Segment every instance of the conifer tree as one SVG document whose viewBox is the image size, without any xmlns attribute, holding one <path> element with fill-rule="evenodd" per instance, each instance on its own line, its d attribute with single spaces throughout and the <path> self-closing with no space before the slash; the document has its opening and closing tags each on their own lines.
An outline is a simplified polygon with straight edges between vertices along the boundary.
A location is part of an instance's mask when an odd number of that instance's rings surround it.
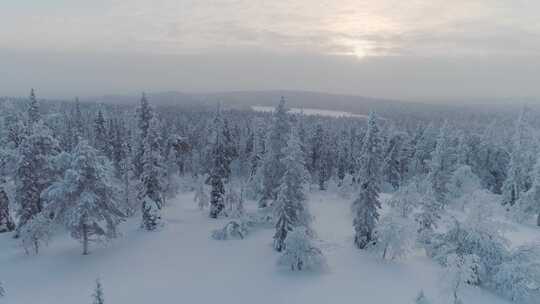
<svg viewBox="0 0 540 304">
<path fill-rule="evenodd" d="M 15 224 L 12 219 L 10 214 L 9 207 L 9 199 L 4 189 L 4 183 L 0 178 L 0 233 L 13 231 L 15 228 Z"/>
<path fill-rule="evenodd" d="M 305 167 L 304 159 L 298 137 L 296 133 L 292 132 L 286 146 L 283 150 L 284 158 L 280 161 L 286 170 L 281 180 L 281 182 L 275 208 L 276 222 L 275 226 L 276 230 L 274 237 L 274 249 L 279 252 L 284 249 L 285 240 L 288 233 L 297 227 L 302 226 L 310 231 L 311 216 L 306 205 L 306 195 L 304 192 L 304 187 L 308 180 L 308 172 Z"/>
<path fill-rule="evenodd" d="M 263 208 L 268 206 L 268 201 L 276 199 L 280 182 L 285 170 L 281 162 L 283 155 L 282 149 L 287 145 L 287 137 L 290 131 L 290 124 L 286 106 L 285 105 L 285 100 L 283 96 L 273 115 L 273 121 L 269 136 L 267 139 L 267 144 L 268 152 L 266 153 L 262 170 L 263 181 L 263 191 L 262 196 L 259 202 L 259 207 Z"/>
<path fill-rule="evenodd" d="M 53 183 L 56 173 L 52 165 L 51 160 L 59 151 L 59 144 L 53 136 L 48 128 L 38 122 L 30 135 L 24 139 L 19 148 L 20 157 L 16 167 L 15 178 L 15 199 L 18 206 L 17 214 L 19 219 L 17 228 L 17 232 L 30 220 L 43 209 L 43 203 L 41 197 L 41 192 Z"/>
<path fill-rule="evenodd" d="M 28 123 L 29 127 L 31 127 L 41 119 L 41 116 L 39 110 L 39 103 L 36 97 L 34 89 L 32 87 L 29 98 L 29 102 L 27 111 L 28 119 Z"/>
<path fill-rule="evenodd" d="M 453 152 L 451 148 L 450 128 L 447 122 L 441 127 L 437 140 L 435 149 L 432 153 L 430 165 L 430 170 L 427 178 L 433 190 L 436 199 L 441 205 L 446 205 L 448 201 L 447 194 L 448 196 L 448 185 L 453 169 Z"/>
<path fill-rule="evenodd" d="M 142 158 L 142 171 L 140 177 L 140 182 L 138 188 L 138 200 L 141 204 L 142 208 L 142 220 L 141 227 L 147 231 L 151 231 L 155 230 L 162 225 L 161 212 L 164 203 L 163 188 L 163 179 L 164 175 L 163 160 L 161 155 L 160 138 L 158 127 L 158 121 L 154 116 L 150 122 L 147 135 L 144 141 L 144 148 Z"/>
<path fill-rule="evenodd" d="M 211 187 L 210 202 L 210 211 L 209 216 L 212 218 L 216 218 L 220 216 L 225 207 L 225 188 L 224 184 L 230 176 L 229 157 L 228 159 L 227 147 L 231 144 L 226 142 L 231 140 L 223 131 L 224 129 L 224 123 L 219 105 L 214 119 L 213 132 L 212 136 L 213 138 L 211 157 L 212 165 L 208 181 Z"/>
<path fill-rule="evenodd" d="M 49 214 L 53 214 L 55 222 L 62 224 L 70 233 L 73 238 L 80 240 L 83 246 L 83 255 L 89 254 L 89 244 L 93 236 L 109 239 L 116 237 L 118 224 L 123 221 L 125 216 L 121 210 L 113 180 L 113 169 L 109 161 L 95 149 L 89 145 L 87 141 L 81 140 L 71 155 L 61 155 L 65 160 L 67 169 L 61 179 L 50 186 L 43 192 L 42 197 L 46 201 L 45 209 Z"/>
<path fill-rule="evenodd" d="M 96 117 L 94 121 L 94 146 L 102 155 L 107 156 L 109 155 L 108 150 L 109 150 L 108 137 L 106 128 L 105 123 L 105 119 L 103 115 L 102 109 L 99 109 Z"/>
<path fill-rule="evenodd" d="M 136 178 L 139 178 L 142 173 L 143 169 L 143 158 L 145 141 L 150 127 L 150 122 L 154 116 L 154 111 L 147 99 L 145 93 L 143 93 L 141 99 L 140 104 L 136 110 L 137 122 L 137 143 L 135 147 L 135 152 L 133 160 L 134 162 L 134 173 Z"/>
<path fill-rule="evenodd" d="M 354 218 L 353 223 L 355 230 L 355 235 L 354 242 L 357 248 L 363 249 L 374 241 L 375 237 L 373 233 L 376 223 L 379 218 L 379 210 L 381 206 L 379 199 L 381 176 L 380 170 L 382 162 L 381 156 L 382 152 L 380 133 L 377 121 L 377 117 L 375 113 L 371 112 L 368 119 L 368 124 L 363 146 L 358 178 L 360 187 L 357 198 L 353 203 L 352 209 Z"/>
</svg>

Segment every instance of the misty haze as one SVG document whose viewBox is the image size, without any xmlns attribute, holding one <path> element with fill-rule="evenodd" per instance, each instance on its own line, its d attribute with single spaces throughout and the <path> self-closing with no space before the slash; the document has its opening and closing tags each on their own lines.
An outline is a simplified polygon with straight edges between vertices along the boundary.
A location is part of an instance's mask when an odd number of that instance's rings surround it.
<svg viewBox="0 0 540 304">
<path fill-rule="evenodd" d="M 524 0 L 430 1 L 364 0 L 281 1 L 215 0 L 0 0 L 0 304 L 110 304 L 177 303 L 345 304 L 370 303 L 393 304 L 538 304 L 540 300 L 540 84 L 540 2 Z"/>
</svg>

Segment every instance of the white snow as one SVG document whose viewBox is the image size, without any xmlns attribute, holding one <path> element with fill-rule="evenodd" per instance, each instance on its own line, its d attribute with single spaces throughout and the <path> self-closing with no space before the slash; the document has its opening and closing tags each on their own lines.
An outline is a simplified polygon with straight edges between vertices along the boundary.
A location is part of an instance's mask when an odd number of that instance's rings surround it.
<svg viewBox="0 0 540 304">
<path fill-rule="evenodd" d="M 290 108 L 288 112 L 296 114 L 313 115 L 323 116 L 336 117 L 351 117 L 358 118 L 367 119 L 367 115 L 355 114 L 348 112 L 329 110 L 318 109 L 304 108 Z M 252 110 L 260 112 L 273 112 L 275 108 L 270 106 L 251 106 Z"/>
<path fill-rule="evenodd" d="M 133 219 L 122 226 L 123 237 L 106 247 L 92 247 L 90 256 L 81 256 L 81 245 L 67 236 L 59 236 L 38 256 L 26 256 L 9 234 L 0 235 L 0 280 L 4 282 L 7 295 L 0 303 L 19 304 L 53 304 L 90 303 L 95 279 L 100 277 L 104 285 L 106 303 L 129 304 L 168 303 L 255 303 L 259 304 L 298 303 L 322 304 L 371 303 L 398 304 L 411 303 L 421 288 L 436 303 L 447 303 L 448 296 L 441 293 L 440 268 L 422 255 L 400 262 L 385 262 L 365 252 L 353 248 L 352 239 L 353 233 L 349 202 L 333 194 L 314 192 L 308 202 L 315 217 L 314 226 L 329 264 L 329 270 L 324 273 L 293 273 L 280 270 L 276 265 L 278 254 L 271 249 L 273 229 L 255 231 L 244 240 L 232 241 L 217 241 L 210 238 L 210 231 L 224 225 L 227 220 L 210 220 L 205 212 L 201 212 L 193 200 L 193 193 L 181 194 L 162 212 L 168 224 L 161 232 L 144 232 L 138 229 L 138 219 Z M 486 304 L 508 303 L 482 290 L 470 288 L 464 292 L 465 303 Z M 255 202 L 249 202 L 247 208 L 255 208 Z"/>
</svg>

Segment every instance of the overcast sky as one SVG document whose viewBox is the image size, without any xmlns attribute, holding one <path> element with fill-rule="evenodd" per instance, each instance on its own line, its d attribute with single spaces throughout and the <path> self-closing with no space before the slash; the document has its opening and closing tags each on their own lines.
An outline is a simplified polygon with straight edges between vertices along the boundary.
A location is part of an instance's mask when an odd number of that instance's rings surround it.
<svg viewBox="0 0 540 304">
<path fill-rule="evenodd" d="M 201 91 L 284 89 L 311 90 L 423 101 L 466 100 L 477 98 L 540 97 L 540 1 L 534 0 L 296 0 L 289 1 L 243 0 L 0 0 L 0 95 L 27 95 L 28 87 L 35 87 L 43 97 L 64 97 L 171 90 L 192 92 Z"/>
</svg>

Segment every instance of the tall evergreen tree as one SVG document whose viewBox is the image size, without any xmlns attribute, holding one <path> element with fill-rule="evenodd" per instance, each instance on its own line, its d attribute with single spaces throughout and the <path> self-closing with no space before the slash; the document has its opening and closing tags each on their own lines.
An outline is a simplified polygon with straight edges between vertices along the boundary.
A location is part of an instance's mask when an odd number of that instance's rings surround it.
<svg viewBox="0 0 540 304">
<path fill-rule="evenodd" d="M 94 121 L 94 146 L 102 155 L 107 156 L 109 155 L 108 150 L 109 150 L 108 137 L 106 126 L 106 122 L 103 114 L 102 109 L 99 109 L 96 117 Z"/>
<path fill-rule="evenodd" d="M 526 112 L 523 110 L 516 124 L 516 128 L 512 142 L 510 157 L 510 161 L 507 172 L 507 177 L 502 187 L 503 203 L 505 205 L 513 206 L 515 202 L 519 200 L 521 195 L 531 187 L 532 181 L 530 174 L 529 174 L 533 167 L 535 160 L 530 161 L 535 155 L 533 145 L 533 136 L 529 122 L 528 123 Z"/>
<path fill-rule="evenodd" d="M 450 127 L 446 121 L 441 128 L 438 136 L 435 149 L 432 153 L 430 165 L 430 170 L 427 178 L 434 192 L 436 198 L 440 203 L 444 205 L 447 203 L 448 187 L 448 183 L 453 172 L 454 156 L 451 146 L 452 144 L 450 134 Z"/>
<path fill-rule="evenodd" d="M 66 170 L 62 178 L 50 186 L 43 192 L 42 197 L 46 202 L 45 209 L 49 214 L 53 214 L 55 221 L 62 224 L 70 232 L 72 237 L 82 242 L 84 255 L 89 254 L 89 244 L 93 236 L 102 237 L 109 239 L 116 237 L 116 228 L 125 216 L 122 211 L 116 194 L 117 190 L 114 185 L 113 178 L 113 169 L 108 159 L 100 154 L 83 139 L 76 147 L 71 155 L 64 154 Z"/>
<path fill-rule="evenodd" d="M 161 154 L 161 149 L 160 144 L 161 140 L 158 128 L 158 121 L 156 117 L 153 117 L 150 122 L 147 135 L 145 138 L 142 159 L 143 170 L 140 176 L 140 181 L 138 193 L 138 199 L 142 207 L 142 220 L 141 227 L 149 232 L 157 229 L 162 224 L 161 211 L 164 201 L 163 191 L 164 163 Z"/>
<path fill-rule="evenodd" d="M 0 177 L 0 233 L 13 231 L 15 228 L 15 224 L 12 219 L 11 216 L 9 209 L 9 199 L 4 189 L 4 182 L 3 182 Z"/>
<path fill-rule="evenodd" d="M 285 99 L 282 97 L 279 104 L 273 114 L 273 121 L 269 136 L 267 145 L 268 151 L 265 156 L 263 168 L 263 191 L 261 200 L 259 202 L 259 207 L 265 208 L 268 204 L 268 201 L 276 199 L 279 185 L 285 170 L 281 161 L 283 157 L 283 149 L 287 144 L 287 137 L 290 131 L 290 125 L 289 118 L 285 104 Z"/>
<path fill-rule="evenodd" d="M 225 189 L 224 184 L 228 179 L 230 175 L 230 160 L 227 147 L 230 147 L 230 138 L 223 132 L 224 128 L 224 123 L 221 112 L 219 105 L 214 120 L 212 139 L 212 165 L 208 181 L 211 187 L 210 204 L 210 211 L 209 216 L 212 218 L 217 218 L 224 211 L 225 205 Z"/>
<path fill-rule="evenodd" d="M 30 127 L 41 119 L 41 117 L 39 109 L 39 103 L 36 97 L 34 89 L 32 87 L 29 98 L 29 102 L 27 111 L 28 119 L 28 123 Z"/>
<path fill-rule="evenodd" d="M 137 122 L 137 143 L 135 147 L 135 152 L 133 160 L 134 162 L 134 171 L 135 177 L 139 178 L 143 171 L 143 158 L 145 141 L 150 127 L 150 122 L 154 116 L 154 111 L 147 99 L 145 93 L 143 93 L 141 99 L 140 104 L 136 110 Z"/>
<path fill-rule="evenodd" d="M 373 233 L 376 223 L 379 218 L 379 210 L 381 206 L 379 198 L 381 178 L 382 152 L 380 133 L 377 121 L 377 117 L 375 113 L 371 112 L 368 119 L 368 124 L 363 146 L 361 159 L 359 161 L 359 174 L 358 178 L 360 187 L 357 198 L 353 203 L 353 213 L 354 217 L 353 224 L 355 231 L 354 242 L 358 249 L 363 249 L 373 241 L 375 237 Z"/>
<path fill-rule="evenodd" d="M 288 233 L 297 227 L 301 226 L 309 230 L 311 217 L 306 205 L 305 185 L 308 181 L 308 172 L 305 167 L 304 158 L 298 137 L 296 132 L 292 132 L 285 148 L 283 149 L 284 157 L 281 162 L 286 170 L 281 180 L 275 208 L 276 220 L 276 231 L 274 237 L 274 249 L 279 252 L 283 250 L 286 238 Z"/>
<path fill-rule="evenodd" d="M 18 205 L 17 213 L 19 218 L 17 231 L 43 209 L 43 203 L 41 197 L 41 192 L 53 183 L 56 173 L 51 161 L 53 156 L 59 154 L 59 144 L 53 136 L 48 128 L 38 123 L 32 134 L 26 137 L 19 148 L 20 157 L 17 166 L 15 176 L 15 184 L 16 188 L 15 195 L 15 199 Z"/>
</svg>

